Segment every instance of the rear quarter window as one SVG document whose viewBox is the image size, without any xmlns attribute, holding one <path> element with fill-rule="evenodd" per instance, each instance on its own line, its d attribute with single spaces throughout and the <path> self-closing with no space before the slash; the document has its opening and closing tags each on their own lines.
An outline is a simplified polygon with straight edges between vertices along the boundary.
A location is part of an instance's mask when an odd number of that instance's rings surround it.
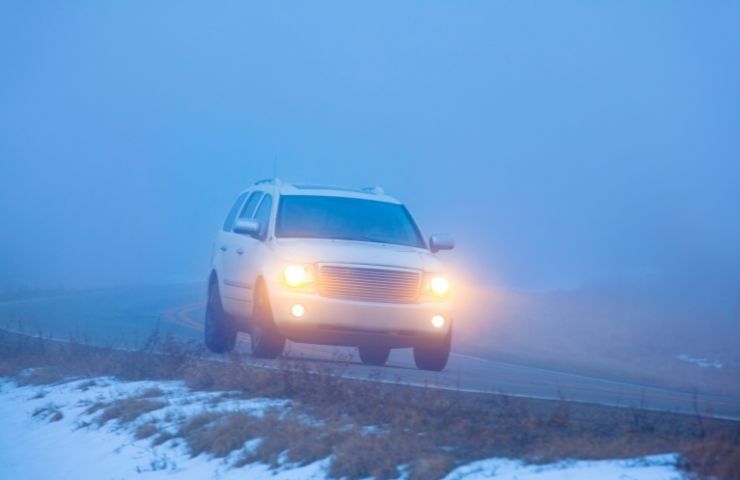
<svg viewBox="0 0 740 480">
<path fill-rule="evenodd" d="M 236 218 L 237 214 L 249 192 L 244 192 L 238 197 L 229 211 L 223 225 L 223 231 L 231 231 Z"/>
<path fill-rule="evenodd" d="M 272 206 L 272 195 L 266 194 L 257 211 L 255 217 L 260 223 L 260 228 L 259 237 L 263 240 L 266 236 L 269 224 L 270 217 Z"/>
<path fill-rule="evenodd" d="M 248 219 L 252 217 L 257 206 L 262 196 L 262 192 L 256 191 L 250 195 L 239 216 L 240 219 Z"/>
</svg>

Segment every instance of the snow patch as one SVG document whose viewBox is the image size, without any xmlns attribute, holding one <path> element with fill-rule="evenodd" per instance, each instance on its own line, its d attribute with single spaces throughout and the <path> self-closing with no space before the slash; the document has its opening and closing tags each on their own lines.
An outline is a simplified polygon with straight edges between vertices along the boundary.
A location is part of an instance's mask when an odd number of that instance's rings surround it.
<svg viewBox="0 0 740 480">
<path fill-rule="evenodd" d="M 164 393 L 159 399 L 167 402 L 167 406 L 142 416 L 133 425 L 164 419 L 168 413 L 187 416 L 205 411 L 240 411 L 259 416 L 271 409 L 287 409 L 291 402 L 261 398 L 244 400 L 230 399 L 216 403 L 210 402 L 221 393 L 205 392 L 190 392 L 181 382 L 119 382 L 109 377 L 40 387 L 32 386 L 19 387 L 12 381 L 0 379 L 0 474 L 0 478 L 45 479 L 69 480 L 194 478 L 227 480 L 248 478 L 258 480 L 325 479 L 329 458 L 304 466 L 288 466 L 275 470 L 264 464 L 256 463 L 232 469 L 234 457 L 245 450 L 233 452 L 231 457 L 215 459 L 205 454 L 191 459 L 184 445 L 169 442 L 153 448 L 150 439 L 134 440 L 130 429 L 111 422 L 102 428 L 93 428 L 85 411 L 90 405 L 143 394 L 156 387 Z M 40 415 L 32 416 L 35 411 L 52 405 L 64 413 L 63 419 L 51 422 Z M 260 440 L 252 440 L 243 447 L 248 450 L 256 448 Z"/>
<path fill-rule="evenodd" d="M 567 461 L 554 464 L 538 465 L 527 465 L 520 461 L 502 458 L 493 458 L 475 462 L 458 468 L 446 476 L 444 480 L 486 480 L 490 479 L 503 480 L 661 480 L 679 480 L 683 477 L 676 468 L 677 455 L 660 455 L 623 460 L 583 461 Z"/>
<path fill-rule="evenodd" d="M 711 368 L 720 369 L 724 366 L 721 362 L 715 361 L 709 359 L 697 357 L 693 357 L 685 354 L 680 354 L 676 356 L 679 360 L 696 365 L 702 368 Z"/>
</svg>

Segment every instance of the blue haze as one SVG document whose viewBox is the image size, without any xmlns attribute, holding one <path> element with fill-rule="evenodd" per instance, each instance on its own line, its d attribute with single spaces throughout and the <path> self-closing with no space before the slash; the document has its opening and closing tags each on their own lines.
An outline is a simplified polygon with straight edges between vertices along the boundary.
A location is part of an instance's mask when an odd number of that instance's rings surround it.
<svg viewBox="0 0 740 480">
<path fill-rule="evenodd" d="M 568 2 L 133 2 L 57 2 L 3 1 L 0 14 L 0 284 L 90 286 L 204 279 L 214 234 L 234 196 L 253 181 L 277 173 L 285 179 L 357 186 L 380 185 L 407 203 L 427 234 L 447 230 L 457 236 L 458 250 L 450 256 L 478 281 L 523 289 L 571 288 L 595 283 L 649 285 L 677 292 L 704 292 L 729 304 L 740 302 L 740 32 L 740 4 L 732 1 Z"/>
</svg>

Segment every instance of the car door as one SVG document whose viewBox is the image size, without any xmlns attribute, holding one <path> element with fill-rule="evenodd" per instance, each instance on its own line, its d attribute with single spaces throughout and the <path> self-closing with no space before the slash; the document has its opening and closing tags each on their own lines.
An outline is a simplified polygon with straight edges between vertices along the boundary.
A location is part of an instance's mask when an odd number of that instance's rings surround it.
<svg viewBox="0 0 740 480">
<path fill-rule="evenodd" d="M 258 220 L 260 225 L 260 231 L 253 235 L 239 235 L 235 245 L 234 278 L 239 283 L 238 287 L 240 291 L 239 297 L 232 299 L 241 316 L 247 317 L 251 315 L 255 283 L 260 271 L 261 262 L 267 255 L 267 247 L 265 243 L 272 209 L 272 195 L 265 193 L 251 218 Z"/>
<path fill-rule="evenodd" d="M 224 292 L 224 286 L 222 285 L 224 269 L 228 260 L 227 254 L 228 250 L 229 237 L 236 219 L 250 192 L 248 191 L 239 195 L 233 204 L 224 221 L 222 228 L 217 234 L 212 253 L 212 267 L 217 273 L 219 281 L 219 288 L 220 292 Z"/>
<path fill-rule="evenodd" d="M 222 252 L 221 287 L 223 308 L 228 313 L 234 315 L 244 315 L 245 302 L 251 302 L 251 282 L 241 274 L 240 261 L 244 252 L 245 244 L 251 237 L 233 232 L 234 223 L 239 219 L 251 219 L 263 195 L 263 191 L 253 191 L 229 226 L 228 231 L 223 232 L 221 243 L 219 247 Z"/>
</svg>

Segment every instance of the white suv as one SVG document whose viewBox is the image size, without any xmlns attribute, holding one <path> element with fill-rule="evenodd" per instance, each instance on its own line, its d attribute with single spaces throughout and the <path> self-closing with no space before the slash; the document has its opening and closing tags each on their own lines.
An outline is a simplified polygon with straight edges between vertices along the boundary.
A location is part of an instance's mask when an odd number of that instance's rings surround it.
<svg viewBox="0 0 740 480">
<path fill-rule="evenodd" d="M 205 323 L 205 343 L 211 351 L 222 353 L 233 349 L 238 331 L 250 332 L 253 354 L 258 357 L 275 358 L 282 353 L 286 339 L 299 342 L 358 347 L 362 363 L 382 366 L 387 360 L 392 348 L 413 347 L 415 362 L 420 369 L 443 370 L 449 357 L 452 328 L 451 305 L 448 298 L 450 286 L 441 264 L 432 253 L 454 247 L 453 240 L 448 235 L 432 235 L 427 244 L 405 206 L 378 188 L 357 190 L 311 185 L 286 184 L 276 180 L 259 181 L 239 196 L 228 214 L 214 246 Z"/>
</svg>

